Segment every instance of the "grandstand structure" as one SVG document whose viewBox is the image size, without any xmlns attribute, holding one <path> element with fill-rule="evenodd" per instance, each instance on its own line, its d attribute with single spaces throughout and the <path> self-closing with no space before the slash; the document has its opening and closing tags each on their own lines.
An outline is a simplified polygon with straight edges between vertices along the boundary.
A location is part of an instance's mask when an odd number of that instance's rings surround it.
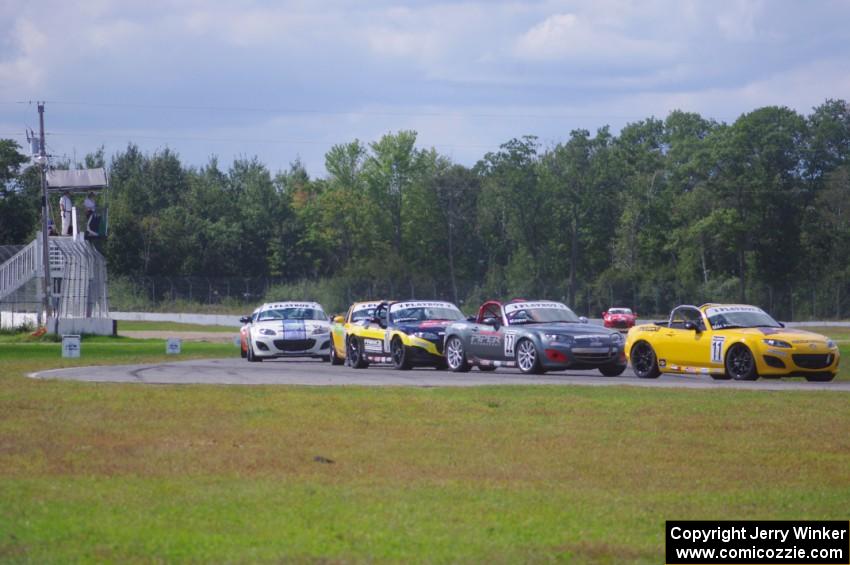
<svg viewBox="0 0 850 565">
<path fill-rule="evenodd" d="M 109 317 L 106 260 L 92 243 L 79 236 L 48 236 L 49 272 L 45 273 L 43 262 L 43 237 L 40 235 L 27 246 L 0 246 L 0 327 L 11 328 L 25 325 L 45 327 L 49 333 L 71 334 L 88 333 L 106 335 L 112 334 L 112 321 Z M 43 279 L 47 275 L 48 280 L 50 315 L 43 309 Z"/>
<path fill-rule="evenodd" d="M 73 229 L 70 235 L 46 235 L 42 232 L 28 245 L 0 246 L 0 328 L 43 327 L 50 333 L 65 334 L 90 334 L 109 335 L 113 333 L 113 323 L 109 315 L 106 261 L 93 242 L 106 235 L 106 209 L 97 217 L 101 231 L 93 232 L 90 222 L 85 228 L 77 229 L 77 210 L 73 208 Z M 50 171 L 46 176 L 48 191 L 52 193 L 64 192 L 77 193 L 92 192 L 107 188 L 108 184 L 105 169 L 86 169 L 67 171 Z M 47 239 L 47 257 L 43 251 Z"/>
</svg>

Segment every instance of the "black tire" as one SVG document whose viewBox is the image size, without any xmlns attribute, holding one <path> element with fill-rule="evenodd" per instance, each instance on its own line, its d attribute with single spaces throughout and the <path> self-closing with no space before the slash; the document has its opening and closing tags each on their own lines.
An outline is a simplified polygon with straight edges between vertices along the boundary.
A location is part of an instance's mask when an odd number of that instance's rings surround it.
<svg viewBox="0 0 850 565">
<path fill-rule="evenodd" d="M 516 346 L 515 355 L 516 365 L 523 374 L 539 374 L 543 373 L 539 354 L 536 347 L 532 341 L 528 339 L 521 339 Z"/>
<path fill-rule="evenodd" d="M 615 377 L 620 375 L 626 370 L 626 365 L 607 365 L 605 366 L 599 367 L 599 370 L 602 375 L 608 377 Z"/>
<path fill-rule="evenodd" d="M 399 370 L 410 370 L 412 367 L 412 363 L 407 349 L 399 338 L 394 338 L 391 344 L 391 357 L 395 368 Z"/>
<path fill-rule="evenodd" d="M 449 370 L 456 372 L 464 373 L 470 371 L 470 366 L 466 356 L 462 341 L 458 336 L 452 336 L 446 341 L 445 351 L 446 359 Z"/>
<path fill-rule="evenodd" d="M 713 373 L 709 375 L 711 376 L 711 378 L 715 380 L 730 380 L 731 377 L 725 373 L 721 374 L 717 373 Z"/>
<path fill-rule="evenodd" d="M 726 354 L 725 365 L 726 374 L 735 380 L 742 381 L 755 381 L 758 377 L 756 370 L 755 360 L 749 348 L 742 344 L 735 344 L 729 348 Z"/>
<path fill-rule="evenodd" d="M 632 368 L 636 375 L 640 378 L 656 378 L 661 374 L 657 363 L 657 358 L 653 348 L 650 344 L 644 341 L 640 341 L 632 347 L 630 356 Z"/>
<path fill-rule="evenodd" d="M 826 373 L 824 374 L 817 374 L 805 375 L 805 379 L 809 382 L 830 382 L 835 378 L 836 374 L 834 373 Z"/>
<path fill-rule="evenodd" d="M 250 338 L 247 341 L 247 353 L 246 357 L 248 362 L 262 362 L 263 360 L 262 358 L 257 356 L 254 352 L 252 344 Z"/>
<path fill-rule="evenodd" d="M 336 354 L 333 338 L 331 338 L 330 345 L 330 353 L 329 355 L 330 363 L 337 366 L 343 364 L 344 360 L 339 358 Z"/>
<path fill-rule="evenodd" d="M 347 357 L 349 360 L 350 366 L 356 369 L 363 369 L 368 367 L 369 363 L 365 360 L 362 346 L 355 337 L 351 337 L 348 342 L 347 351 Z"/>
<path fill-rule="evenodd" d="M 483 366 L 479 365 L 477 370 L 484 372 L 490 372 L 495 371 L 497 367 L 495 366 Z"/>
</svg>

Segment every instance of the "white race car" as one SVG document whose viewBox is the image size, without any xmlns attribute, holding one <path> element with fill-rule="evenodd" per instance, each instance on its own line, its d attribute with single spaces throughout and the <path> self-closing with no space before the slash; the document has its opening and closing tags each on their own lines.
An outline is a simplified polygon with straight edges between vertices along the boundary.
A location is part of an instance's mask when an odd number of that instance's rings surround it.
<svg viewBox="0 0 850 565">
<path fill-rule="evenodd" d="M 330 349 L 329 319 L 322 306 L 315 302 L 291 302 L 265 303 L 253 312 L 251 316 L 240 318 L 243 325 L 240 331 L 242 356 L 252 363 L 278 357 L 314 357 L 328 361 Z"/>
</svg>

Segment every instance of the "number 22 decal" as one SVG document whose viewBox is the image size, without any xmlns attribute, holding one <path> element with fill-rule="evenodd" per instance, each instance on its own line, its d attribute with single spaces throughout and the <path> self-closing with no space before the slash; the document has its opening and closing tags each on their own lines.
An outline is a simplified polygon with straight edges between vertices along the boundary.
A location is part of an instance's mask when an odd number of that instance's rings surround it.
<svg viewBox="0 0 850 565">
<path fill-rule="evenodd" d="M 722 353 L 723 347 L 725 340 L 725 336 L 713 336 L 711 344 L 711 363 L 722 363 Z"/>
<path fill-rule="evenodd" d="M 506 332 L 504 336 L 504 354 L 506 358 L 514 357 L 514 347 L 516 338 L 516 334 L 513 332 Z"/>
</svg>

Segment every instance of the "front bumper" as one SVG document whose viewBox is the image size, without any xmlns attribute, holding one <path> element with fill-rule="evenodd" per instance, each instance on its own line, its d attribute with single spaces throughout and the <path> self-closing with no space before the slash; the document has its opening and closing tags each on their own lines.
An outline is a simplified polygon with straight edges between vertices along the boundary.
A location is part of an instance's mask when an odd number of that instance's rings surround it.
<svg viewBox="0 0 850 565">
<path fill-rule="evenodd" d="M 255 355 L 265 358 L 284 357 L 321 357 L 329 355 L 330 345 L 330 333 L 308 335 L 303 339 L 283 339 L 279 336 L 265 336 L 261 335 L 252 337 Z"/>
<path fill-rule="evenodd" d="M 775 348 L 770 348 L 761 352 L 757 359 L 757 372 L 763 376 L 798 376 L 802 377 L 829 373 L 833 374 L 838 371 L 840 360 L 840 354 L 837 349 L 810 350 L 806 351 L 800 349 L 782 350 Z"/>
<path fill-rule="evenodd" d="M 541 364 L 548 370 L 577 369 L 595 369 L 605 366 L 625 366 L 627 362 L 623 345 L 608 345 L 597 347 L 572 347 L 556 342 L 545 342 L 542 349 Z"/>
</svg>

